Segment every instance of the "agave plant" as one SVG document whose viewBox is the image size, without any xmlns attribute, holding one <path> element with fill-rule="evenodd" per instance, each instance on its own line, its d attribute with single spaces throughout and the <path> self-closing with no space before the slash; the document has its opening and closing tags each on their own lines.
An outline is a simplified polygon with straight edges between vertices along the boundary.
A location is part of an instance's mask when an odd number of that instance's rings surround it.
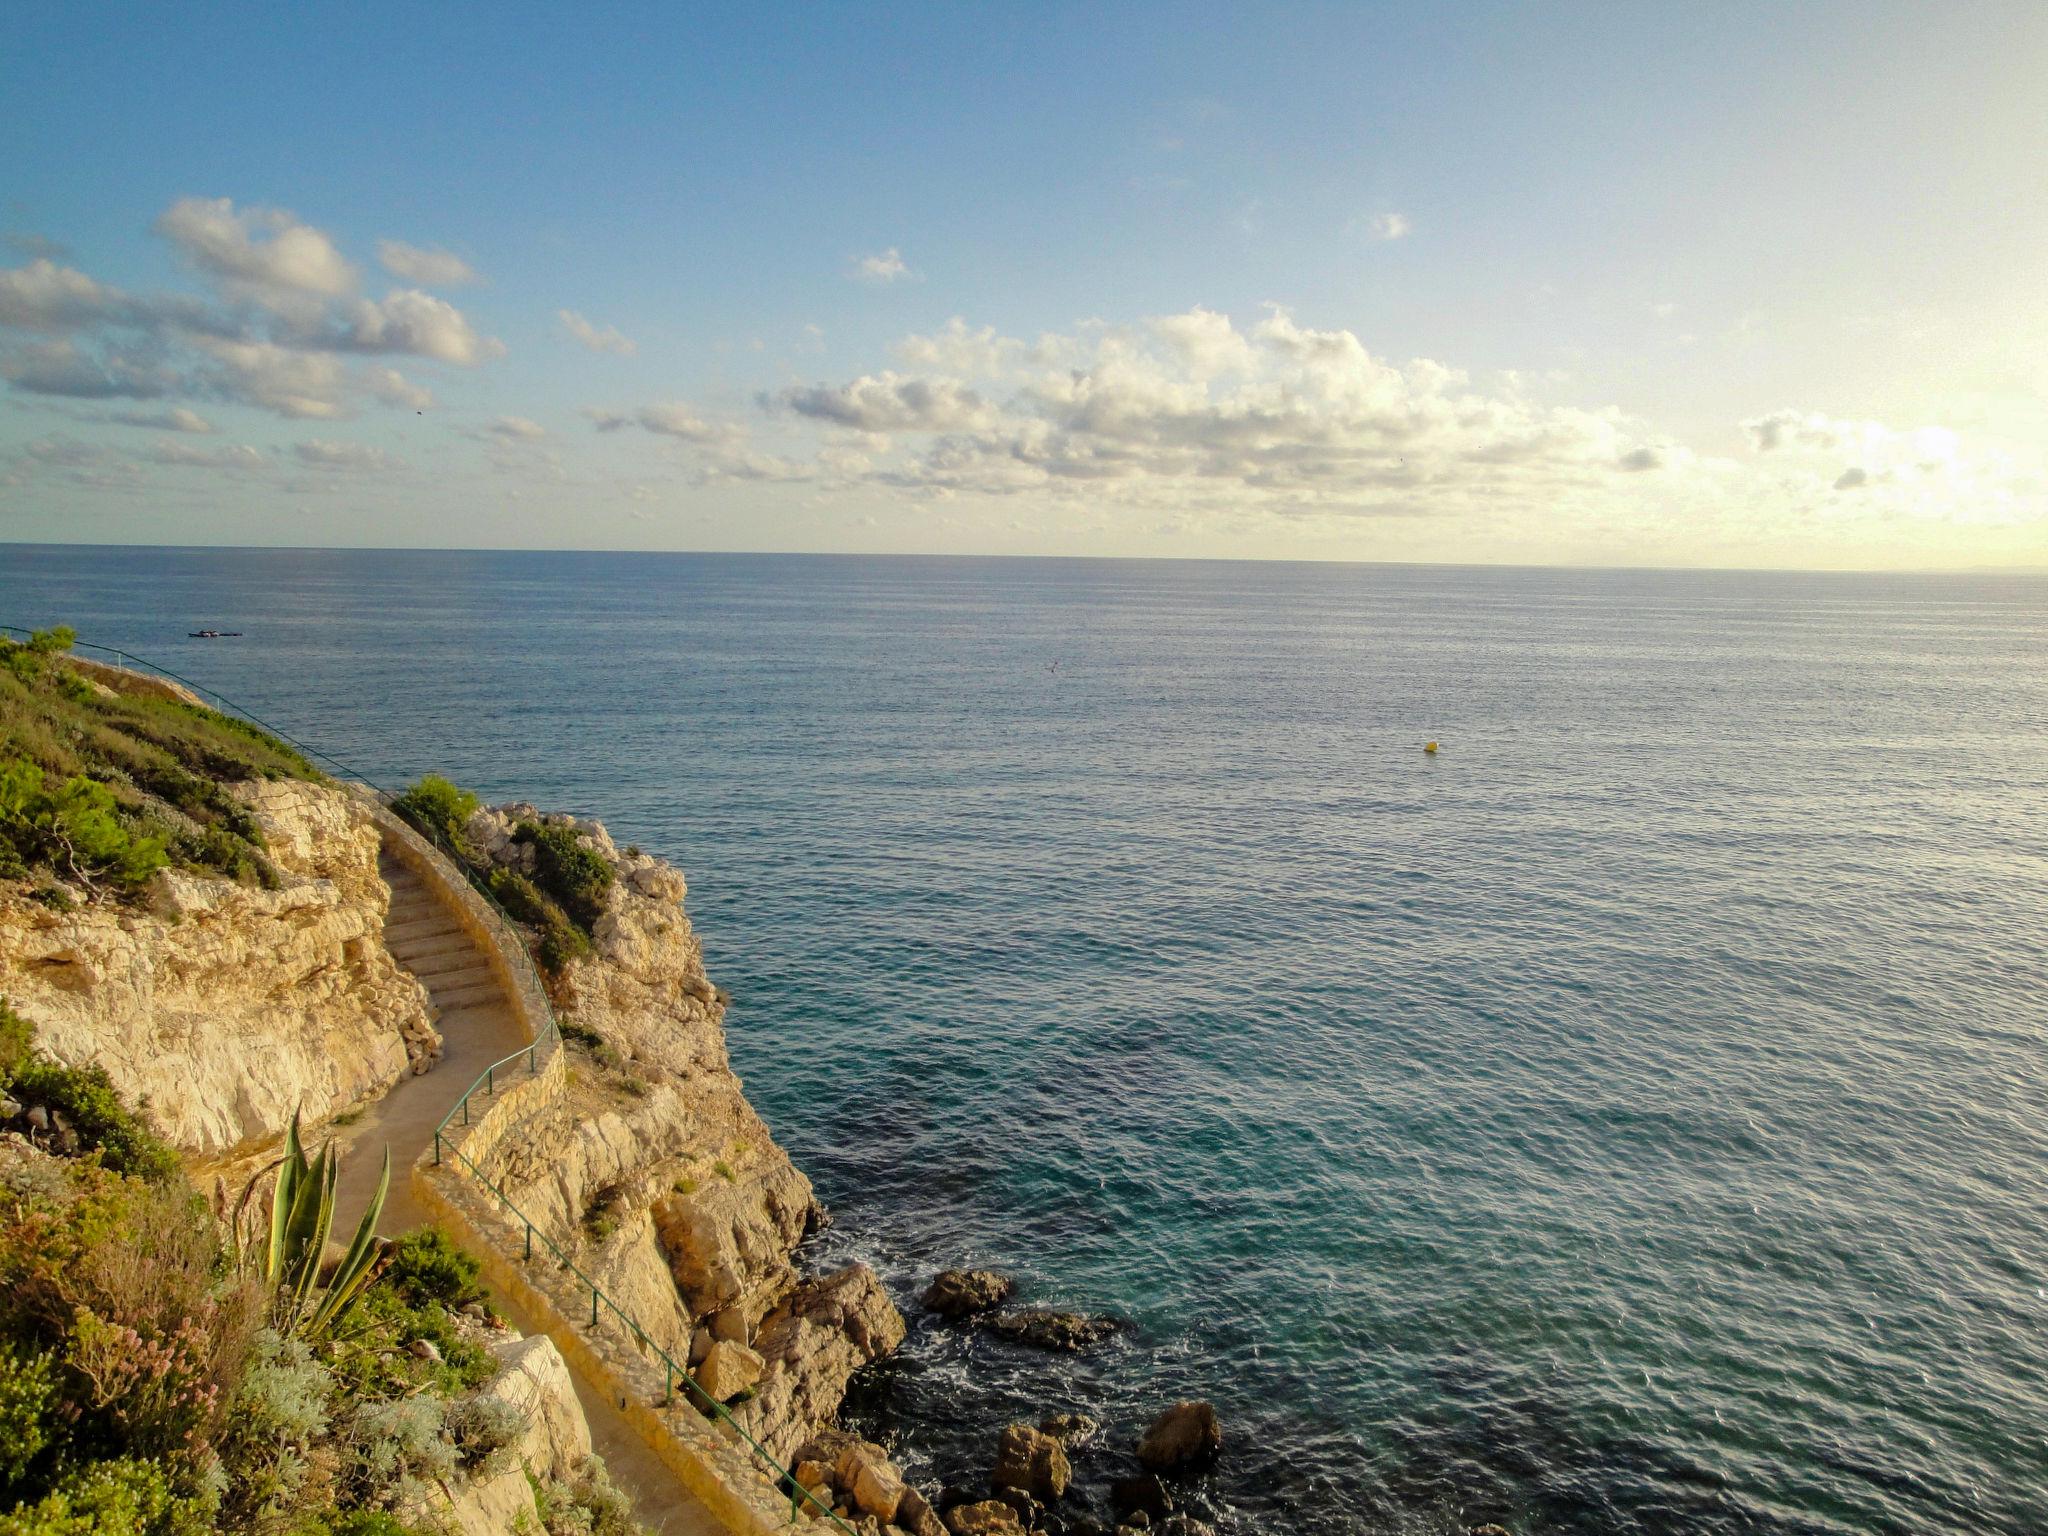
<svg viewBox="0 0 2048 1536">
<path fill-rule="evenodd" d="M 386 1149 L 379 1184 L 342 1259 L 330 1269 L 322 1263 L 333 1223 L 339 1160 L 328 1142 L 309 1160 L 303 1150 L 297 1114 L 288 1130 L 284 1156 L 276 1163 L 266 1240 L 244 1251 L 244 1258 L 273 1293 L 273 1323 L 283 1332 L 311 1340 L 329 1336 L 376 1277 L 383 1248 L 375 1232 L 388 1192 L 391 1159 Z M 238 1219 L 263 1175 L 259 1174 L 245 1189 L 237 1210 Z"/>
</svg>

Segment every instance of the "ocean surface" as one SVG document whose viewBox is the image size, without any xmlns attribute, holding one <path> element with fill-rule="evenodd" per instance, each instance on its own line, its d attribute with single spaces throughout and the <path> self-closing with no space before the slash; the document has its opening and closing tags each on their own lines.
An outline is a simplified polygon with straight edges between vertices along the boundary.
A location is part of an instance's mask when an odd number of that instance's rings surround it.
<svg viewBox="0 0 2048 1536">
<path fill-rule="evenodd" d="M 906 1308 L 935 1267 L 974 1261 L 1014 1270 L 1031 1300 L 1115 1312 L 1132 1328 L 1097 1356 L 1056 1360 L 915 1324 L 907 1350 L 862 1389 L 860 1423 L 903 1436 L 918 1471 L 978 1482 L 1004 1420 L 1072 1406 L 1105 1419 L 1111 1448 L 1078 1468 L 1099 1476 L 1155 1408 L 1182 1394 L 1218 1402 L 1229 1451 L 1206 1496 L 1228 1532 L 1434 1532 L 1495 1519 L 1517 1532 L 2041 1534 L 2048 1526 L 2048 589 L 2042 578 L 1775 575 L 1072 561 L 0 548 L 0 621 L 49 624 L 162 661 L 387 785 L 439 770 L 487 795 L 600 815 L 617 836 L 680 862 L 749 1094 L 837 1215 L 816 1257 L 874 1262 Z"/>
</svg>

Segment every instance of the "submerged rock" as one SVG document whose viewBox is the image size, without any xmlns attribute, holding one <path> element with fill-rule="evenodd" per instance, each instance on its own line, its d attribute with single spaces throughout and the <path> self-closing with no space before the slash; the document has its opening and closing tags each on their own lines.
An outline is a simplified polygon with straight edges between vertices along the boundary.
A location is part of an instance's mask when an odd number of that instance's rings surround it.
<svg viewBox="0 0 2048 1536">
<path fill-rule="evenodd" d="M 956 1319 L 989 1311 L 1007 1299 L 1014 1290 L 1014 1281 L 997 1271 L 982 1269 L 963 1270 L 949 1269 L 937 1274 L 923 1294 L 922 1304 L 926 1309 L 948 1318 Z"/>
<path fill-rule="evenodd" d="M 1031 1309 L 994 1315 L 984 1325 L 998 1336 L 1015 1343 L 1055 1352 L 1075 1352 L 1102 1342 L 1117 1332 L 1121 1325 L 1118 1319 L 1045 1309 Z"/>
<path fill-rule="evenodd" d="M 1162 1412 L 1142 1436 L 1137 1447 L 1138 1460 L 1149 1472 L 1168 1473 L 1197 1470 L 1212 1464 L 1222 1444 L 1221 1429 L 1213 1405 L 1205 1401 L 1185 1400 L 1174 1404 Z"/>
</svg>

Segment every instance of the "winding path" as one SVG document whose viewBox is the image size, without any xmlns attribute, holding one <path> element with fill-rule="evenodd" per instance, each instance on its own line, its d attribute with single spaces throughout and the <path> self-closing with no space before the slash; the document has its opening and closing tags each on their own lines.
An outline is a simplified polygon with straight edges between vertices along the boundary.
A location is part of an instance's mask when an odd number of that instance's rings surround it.
<svg viewBox="0 0 2048 1536">
<path fill-rule="evenodd" d="M 413 1196 L 410 1169 L 431 1144 L 435 1129 L 487 1067 L 529 1044 L 529 1038 L 492 962 L 426 880 L 387 850 L 380 857 L 379 870 L 392 892 L 384 930 L 385 944 L 398 963 L 425 984 L 443 1037 L 443 1057 L 428 1074 L 403 1078 L 339 1137 L 344 1156 L 337 1184 L 337 1226 L 352 1226 L 376 1188 L 383 1148 L 390 1149 L 392 1177 L 380 1227 L 387 1236 L 406 1231 L 426 1219 Z M 597 1450 L 604 1458 L 616 1484 L 632 1496 L 636 1519 L 657 1536 L 725 1536 L 725 1527 L 679 1484 L 611 1403 L 593 1393 L 579 1373 L 571 1372 Z M 528 1335 L 546 1331 L 500 1297 L 499 1308 Z"/>
</svg>

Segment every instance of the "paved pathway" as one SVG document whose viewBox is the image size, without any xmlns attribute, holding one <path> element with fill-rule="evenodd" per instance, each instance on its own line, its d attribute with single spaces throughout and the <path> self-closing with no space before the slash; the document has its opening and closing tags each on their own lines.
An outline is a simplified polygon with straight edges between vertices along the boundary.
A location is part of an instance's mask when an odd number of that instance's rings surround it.
<svg viewBox="0 0 2048 1536">
<path fill-rule="evenodd" d="M 391 1149 L 392 1178 L 380 1227 L 389 1236 L 419 1225 L 425 1218 L 413 1197 L 409 1173 L 414 1162 L 430 1145 L 434 1130 L 485 1068 L 529 1043 L 521 1022 L 490 960 L 423 879 L 405 863 L 385 853 L 379 869 L 393 893 L 383 936 L 394 959 L 426 984 L 443 1038 L 443 1057 L 427 1075 L 405 1077 L 343 1134 L 345 1154 L 337 1185 L 337 1227 L 352 1230 L 380 1177 L 382 1149 Z M 589 1422 L 595 1447 L 604 1458 L 616 1483 L 633 1497 L 637 1519 L 657 1536 L 725 1536 L 725 1528 L 684 1489 L 616 1410 L 572 1370 L 571 1376 Z M 499 1307 L 524 1334 L 545 1331 L 501 1298 Z"/>
</svg>

